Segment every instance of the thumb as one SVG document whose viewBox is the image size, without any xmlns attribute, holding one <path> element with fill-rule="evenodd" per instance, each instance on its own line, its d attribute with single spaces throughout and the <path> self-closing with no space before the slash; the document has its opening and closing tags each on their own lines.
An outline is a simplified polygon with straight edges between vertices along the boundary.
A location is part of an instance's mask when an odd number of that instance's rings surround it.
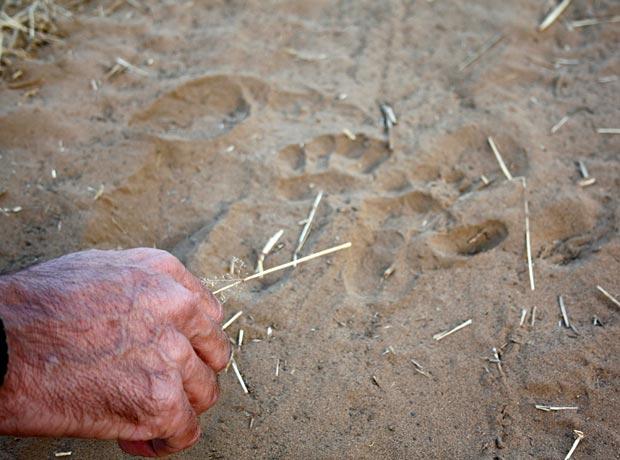
<svg viewBox="0 0 620 460">
<path fill-rule="evenodd" d="M 166 430 L 167 434 L 167 438 L 161 438 L 145 441 L 138 441 L 118 440 L 119 448 L 132 455 L 147 457 L 162 457 L 188 448 L 194 445 L 199 439 L 201 434 L 201 429 L 196 414 L 186 397 L 184 406 L 181 410 L 183 415 L 173 420 L 171 426 Z"/>
<path fill-rule="evenodd" d="M 148 457 L 156 457 L 157 455 L 153 447 L 151 441 L 138 441 L 118 440 L 118 444 L 121 449 L 125 452 L 131 455 L 137 456 Z"/>
</svg>

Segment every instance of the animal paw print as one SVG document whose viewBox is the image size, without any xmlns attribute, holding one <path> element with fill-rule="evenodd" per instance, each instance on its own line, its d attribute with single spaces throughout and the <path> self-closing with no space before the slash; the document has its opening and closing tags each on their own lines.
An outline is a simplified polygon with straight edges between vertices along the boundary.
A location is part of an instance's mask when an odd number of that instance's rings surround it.
<svg viewBox="0 0 620 460">
<path fill-rule="evenodd" d="M 331 134 L 318 137 L 306 144 L 290 145 L 280 151 L 277 158 L 277 163 L 281 171 L 283 178 L 279 180 L 278 186 L 283 195 L 289 199 L 296 200 L 306 199 L 315 192 L 311 191 L 314 186 L 333 194 L 348 192 L 359 188 L 371 178 L 373 173 L 389 158 L 389 152 L 383 141 L 360 134 L 353 139 L 344 134 Z"/>
<path fill-rule="evenodd" d="M 221 75 L 216 75 L 195 79 L 183 84 L 160 96 L 147 108 L 134 114 L 129 124 L 142 126 L 150 131 L 192 139 L 210 139 L 226 133 L 245 120 L 250 116 L 252 109 L 251 96 L 252 92 L 249 88 L 257 84 L 251 79 Z"/>
</svg>

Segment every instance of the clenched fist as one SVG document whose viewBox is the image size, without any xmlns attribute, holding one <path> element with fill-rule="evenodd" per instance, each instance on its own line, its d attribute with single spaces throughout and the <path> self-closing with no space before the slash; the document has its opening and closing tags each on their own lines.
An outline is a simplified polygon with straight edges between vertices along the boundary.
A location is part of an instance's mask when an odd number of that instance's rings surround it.
<svg viewBox="0 0 620 460">
<path fill-rule="evenodd" d="M 219 393 L 216 374 L 226 366 L 230 355 L 230 343 L 221 329 L 222 309 L 218 301 L 175 257 L 164 251 L 144 248 L 121 251 L 88 251 L 71 254 L 0 278 L 0 314 L 6 333 L 9 353 L 8 368 L 4 383 L 0 388 L 0 434 L 20 436 L 60 436 L 117 439 L 122 449 L 131 454 L 149 456 L 165 455 L 192 446 L 201 434 L 197 416 L 215 403 Z"/>
</svg>

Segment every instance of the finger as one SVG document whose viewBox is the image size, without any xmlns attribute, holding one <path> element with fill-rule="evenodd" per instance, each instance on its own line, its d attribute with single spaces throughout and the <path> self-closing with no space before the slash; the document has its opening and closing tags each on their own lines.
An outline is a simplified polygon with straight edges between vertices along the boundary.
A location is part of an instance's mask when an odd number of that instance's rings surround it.
<svg viewBox="0 0 620 460">
<path fill-rule="evenodd" d="M 190 419 L 187 420 L 188 424 L 180 429 L 180 431 L 165 439 L 157 439 L 146 441 L 139 441 L 117 440 L 119 447 L 125 452 L 131 455 L 146 457 L 161 457 L 191 447 L 199 440 L 201 432 L 197 417 L 193 414 Z"/>
<path fill-rule="evenodd" d="M 213 406 L 217 401 L 219 397 L 219 388 L 215 372 L 207 365 L 194 353 L 193 357 L 182 372 L 183 376 L 183 386 L 189 401 L 194 410 L 198 415 L 204 412 Z"/>
<path fill-rule="evenodd" d="M 158 456 L 154 449 L 151 441 L 139 441 L 117 440 L 118 444 L 121 449 L 125 452 L 133 456 L 152 457 Z"/>
<path fill-rule="evenodd" d="M 215 404 L 219 396 L 219 390 L 216 375 L 213 370 L 198 357 L 188 339 L 177 331 L 175 349 L 175 353 L 178 353 L 178 363 L 185 393 L 194 411 L 199 414 L 205 411 Z"/>
<path fill-rule="evenodd" d="M 221 304 L 217 298 L 200 282 L 200 280 L 187 270 L 180 260 L 168 252 L 160 250 L 136 249 L 135 251 L 139 256 L 144 257 L 147 253 L 151 264 L 159 270 L 170 275 L 183 286 L 190 291 L 201 295 L 201 303 L 200 308 L 204 308 L 210 316 L 214 318 L 216 322 L 222 323 L 223 317 L 223 309 Z"/>
<path fill-rule="evenodd" d="M 189 321 L 195 314 L 198 309 L 197 305 L 201 300 L 199 295 L 190 291 L 176 281 L 169 274 L 152 274 L 139 281 L 135 288 L 135 294 L 134 302 L 137 311 L 150 312 L 156 320 L 163 324 L 172 324 L 178 327 L 183 325 Z"/>
<path fill-rule="evenodd" d="M 204 312 L 198 311 L 187 325 L 183 332 L 189 340 L 199 358 L 216 372 L 218 372 L 225 368 L 231 356 L 231 345 L 228 337 L 218 324 L 212 320 L 210 316 Z"/>
<path fill-rule="evenodd" d="M 188 398 L 184 399 L 183 407 L 179 408 L 179 415 L 171 420 L 166 437 L 152 440 L 150 444 L 157 457 L 171 454 L 193 446 L 199 439 L 201 434 L 201 430 L 197 416 L 190 404 Z"/>
<path fill-rule="evenodd" d="M 187 338 L 200 358 L 214 370 L 218 372 L 226 366 L 230 358 L 231 350 L 228 337 L 210 315 L 200 308 L 200 298 L 199 294 L 192 293 L 179 284 L 167 278 L 157 285 L 160 289 L 151 289 L 151 293 L 139 297 L 136 301 L 144 304 L 144 308 L 152 310 L 156 321 L 162 324 L 167 324 Z M 154 295 L 158 295 L 157 302 L 153 303 Z M 175 341 L 177 337 L 173 336 L 168 338 Z"/>
<path fill-rule="evenodd" d="M 217 298 L 202 283 L 179 262 L 180 266 L 173 275 L 177 281 L 189 290 L 200 295 L 200 303 L 199 308 L 203 309 L 213 318 L 215 322 L 221 324 L 224 317 L 223 307 Z"/>
</svg>

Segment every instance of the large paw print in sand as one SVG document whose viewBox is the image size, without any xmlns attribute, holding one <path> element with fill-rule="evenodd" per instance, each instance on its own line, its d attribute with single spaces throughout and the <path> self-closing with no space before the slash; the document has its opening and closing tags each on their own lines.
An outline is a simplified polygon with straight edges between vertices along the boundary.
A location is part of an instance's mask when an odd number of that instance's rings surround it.
<svg viewBox="0 0 620 460">
<path fill-rule="evenodd" d="M 377 196 L 363 198 L 359 206 L 358 219 L 354 226 L 357 232 L 353 262 L 345 267 L 343 275 L 348 288 L 361 295 L 396 300 L 413 288 L 418 275 L 424 271 L 445 269 L 455 266 L 466 266 L 471 259 L 501 249 L 511 235 L 510 251 L 521 250 L 523 232 L 521 188 L 507 184 L 505 193 L 515 199 L 514 212 L 508 214 L 501 208 L 481 210 L 483 203 L 472 197 L 477 193 L 492 193 L 493 187 L 501 187 L 500 181 L 483 190 L 478 188 L 481 174 L 490 174 L 496 164 L 486 144 L 486 133 L 479 127 L 467 126 L 435 140 L 433 145 L 407 158 L 401 158 L 393 165 L 391 161 L 383 165 L 377 176 L 382 177 L 395 170 L 404 171 L 400 189 L 396 192 L 377 191 Z M 526 152 L 512 137 L 504 134 L 497 137 L 507 162 L 516 174 L 525 173 L 529 167 Z M 386 273 L 391 274 L 388 281 L 383 277 Z M 463 198 L 469 194 L 471 199 Z"/>
<path fill-rule="evenodd" d="M 160 95 L 145 109 L 135 112 L 130 119 L 130 125 L 142 128 L 150 133 L 188 140 L 202 140 L 213 139 L 222 136 L 238 127 L 250 124 L 246 132 L 258 130 L 256 115 L 264 109 L 286 116 L 298 116 L 305 110 L 313 111 L 322 95 L 311 91 L 301 93 L 284 90 L 258 78 L 247 76 L 236 76 L 223 74 L 205 76 L 187 81 Z"/>
<path fill-rule="evenodd" d="M 276 160 L 281 174 L 277 184 L 280 193 L 289 199 L 294 200 L 306 199 L 313 194 L 312 190 L 314 186 L 329 193 L 344 193 L 364 187 L 368 187 L 373 174 L 390 156 L 384 141 L 363 135 L 357 135 L 354 140 L 343 134 L 328 134 L 316 138 L 307 143 L 289 145 L 279 152 Z"/>
<path fill-rule="evenodd" d="M 134 114 L 131 120 L 132 125 L 142 125 L 152 130 L 186 136 L 198 136 L 202 138 L 214 138 L 227 132 L 243 121 L 250 115 L 251 107 L 240 80 L 224 76 L 209 76 L 189 81 L 158 97 L 148 108 Z"/>
</svg>

